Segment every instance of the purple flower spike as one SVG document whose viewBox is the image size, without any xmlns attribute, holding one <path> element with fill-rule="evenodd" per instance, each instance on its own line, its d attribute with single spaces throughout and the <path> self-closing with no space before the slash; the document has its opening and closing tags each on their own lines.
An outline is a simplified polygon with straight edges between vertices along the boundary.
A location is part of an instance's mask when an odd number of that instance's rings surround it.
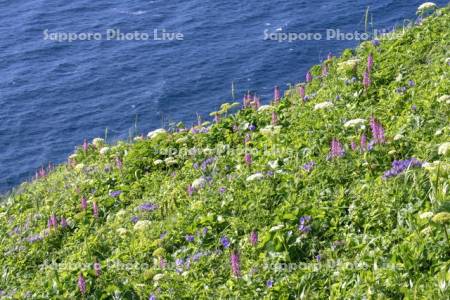
<svg viewBox="0 0 450 300">
<path fill-rule="evenodd" d="M 308 71 L 306 75 L 306 82 L 308 83 L 312 81 L 313 79 L 311 72 Z"/>
<path fill-rule="evenodd" d="M 354 140 L 352 140 L 351 143 L 351 147 L 352 151 L 355 151 L 357 148 L 357 146 Z"/>
<path fill-rule="evenodd" d="M 122 160 L 118 157 L 116 157 L 116 165 L 119 170 L 121 170 L 123 166 Z"/>
<path fill-rule="evenodd" d="M 266 286 L 269 288 L 272 288 L 273 286 L 273 282 L 274 284 L 273 280 L 269 280 L 266 282 Z"/>
<path fill-rule="evenodd" d="M 322 67 L 322 76 L 324 77 L 328 76 L 328 67 L 325 63 Z"/>
<path fill-rule="evenodd" d="M 100 263 L 96 262 L 95 262 L 93 266 L 95 273 L 95 274 L 98 278 L 101 274 L 101 267 Z"/>
<path fill-rule="evenodd" d="M 189 196 L 192 196 L 195 190 L 194 189 L 192 185 L 189 185 L 187 189 L 187 192 Z"/>
<path fill-rule="evenodd" d="M 274 112 L 272 112 L 271 125 L 275 126 L 276 124 L 277 126 L 278 121 L 277 114 Z"/>
<path fill-rule="evenodd" d="M 61 221 L 60 222 L 61 228 L 66 228 L 68 225 L 67 220 L 63 217 L 61 217 Z"/>
<path fill-rule="evenodd" d="M 331 147 L 330 156 L 331 158 L 335 158 L 344 156 L 344 151 L 341 144 L 337 139 L 333 139 L 331 143 Z"/>
<path fill-rule="evenodd" d="M 93 202 L 93 214 L 95 218 L 98 218 L 99 216 L 99 211 L 98 206 L 96 202 Z"/>
<path fill-rule="evenodd" d="M 368 150 L 367 139 L 367 138 L 365 134 L 362 134 L 360 140 L 360 146 L 361 152 L 364 152 Z"/>
<path fill-rule="evenodd" d="M 332 53 L 330 52 L 329 51 L 327 58 L 327 60 L 331 60 L 333 57 Z"/>
<path fill-rule="evenodd" d="M 281 94 L 280 89 L 278 86 L 275 86 L 274 91 L 274 101 L 275 103 L 279 103 L 281 98 Z"/>
<path fill-rule="evenodd" d="M 408 169 L 414 167 L 422 167 L 422 162 L 421 162 L 415 158 L 409 158 L 411 159 L 401 160 L 394 160 L 392 163 L 392 168 L 384 173 L 382 178 L 386 180 L 387 179 L 391 177 L 394 177 L 402 173 Z"/>
<path fill-rule="evenodd" d="M 363 85 L 366 90 L 368 89 L 371 83 L 370 75 L 368 71 L 366 70 L 363 75 Z"/>
<path fill-rule="evenodd" d="M 303 165 L 303 169 L 307 172 L 309 172 L 313 170 L 315 163 L 314 161 L 311 161 Z"/>
<path fill-rule="evenodd" d="M 371 73 L 373 66 L 374 62 L 373 55 L 370 53 L 368 57 L 367 63 L 367 67 L 368 73 Z"/>
<path fill-rule="evenodd" d="M 375 144 L 382 144 L 385 142 L 385 138 L 384 129 L 380 122 L 379 122 L 372 116 L 370 120 L 370 124 L 372 132 L 373 139 Z"/>
<path fill-rule="evenodd" d="M 186 239 L 187 242 L 194 242 L 195 238 L 193 235 L 186 235 L 185 239 Z"/>
<path fill-rule="evenodd" d="M 84 139 L 82 147 L 84 152 L 87 152 L 89 144 L 88 145 L 87 139 Z"/>
<path fill-rule="evenodd" d="M 303 85 L 299 86 L 298 91 L 298 92 L 300 96 L 300 99 L 303 101 L 305 101 L 306 91 L 305 93 L 305 88 Z"/>
<path fill-rule="evenodd" d="M 380 41 L 376 39 L 372 40 L 372 45 L 376 47 L 378 47 L 380 45 Z"/>
<path fill-rule="evenodd" d="M 78 286 L 80 293 L 84 295 L 86 292 L 86 283 L 85 278 L 84 278 L 82 273 L 81 272 L 78 278 Z"/>
<path fill-rule="evenodd" d="M 233 250 L 231 253 L 231 257 L 230 258 L 232 273 L 235 277 L 239 277 L 240 275 L 240 259 L 239 254 L 237 250 Z"/>
<path fill-rule="evenodd" d="M 82 197 L 81 200 L 81 208 L 84 210 L 88 209 L 87 208 L 87 199 L 84 197 Z"/>
<path fill-rule="evenodd" d="M 252 162 L 252 156 L 248 153 L 246 153 L 244 159 L 247 166 L 251 166 Z"/>
<path fill-rule="evenodd" d="M 257 231 L 254 230 L 250 233 L 249 240 L 252 246 L 257 246 L 258 242 L 258 235 Z"/>
</svg>

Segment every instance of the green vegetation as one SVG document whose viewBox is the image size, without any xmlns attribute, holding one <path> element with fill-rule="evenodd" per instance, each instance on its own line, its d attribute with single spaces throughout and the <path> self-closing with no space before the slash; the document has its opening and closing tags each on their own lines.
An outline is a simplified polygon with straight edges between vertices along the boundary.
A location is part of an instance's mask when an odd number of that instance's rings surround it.
<svg viewBox="0 0 450 300">
<path fill-rule="evenodd" d="M 106 144 L 100 139 L 79 148 L 68 162 L 26 184 L 5 198 L 0 209 L 0 259 L 1 265 L 0 298 L 71 299 L 147 299 L 152 295 L 158 299 L 204 298 L 326 299 L 447 299 L 450 294 L 450 241 L 449 157 L 450 11 L 446 7 L 395 39 L 363 43 L 355 50 L 345 50 L 340 58 L 333 57 L 311 69 L 314 80 L 289 89 L 279 102 L 272 105 L 238 110 L 228 103 L 215 113 L 217 124 L 202 124 L 187 131 L 182 125 L 154 132 L 146 138 L 137 138 L 131 143 Z M 373 67 L 367 66 L 370 54 L 373 59 Z M 302 85 L 305 89 L 305 100 L 301 100 Z M 258 105 L 248 100 L 249 107 Z"/>
</svg>

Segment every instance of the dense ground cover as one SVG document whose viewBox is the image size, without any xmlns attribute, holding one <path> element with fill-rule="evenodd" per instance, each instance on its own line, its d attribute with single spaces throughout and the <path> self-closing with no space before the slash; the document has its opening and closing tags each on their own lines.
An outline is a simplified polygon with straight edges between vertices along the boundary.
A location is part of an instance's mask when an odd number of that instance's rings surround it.
<svg viewBox="0 0 450 300">
<path fill-rule="evenodd" d="M 346 50 L 340 58 L 330 56 L 322 65 L 312 67 L 304 82 L 281 94 L 276 88 L 273 105 L 260 105 L 258 97 L 246 96 L 243 105 L 225 104 L 213 114 L 215 121 L 186 129 L 182 123 L 115 145 L 108 145 L 101 138 L 82 145 L 66 164 L 49 171 L 42 168 L 33 182 L 24 184 L 5 199 L 0 209 L 1 267 L 0 298 L 75 299 L 83 297 L 127 299 L 150 298 L 261 298 L 274 299 L 373 298 L 444 299 L 450 296 L 450 243 L 447 236 L 450 226 L 449 182 L 450 26 L 449 8 L 445 8 L 416 26 L 397 33 L 397 38 L 363 43 L 355 50 Z"/>
</svg>

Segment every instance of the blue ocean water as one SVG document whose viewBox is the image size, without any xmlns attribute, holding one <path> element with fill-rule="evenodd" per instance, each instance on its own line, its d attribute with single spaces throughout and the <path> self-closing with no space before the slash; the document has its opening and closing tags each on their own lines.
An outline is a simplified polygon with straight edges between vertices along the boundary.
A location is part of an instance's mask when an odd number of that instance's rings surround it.
<svg viewBox="0 0 450 300">
<path fill-rule="evenodd" d="M 308 67 L 323 60 L 330 50 L 336 55 L 345 48 L 353 47 L 360 42 L 353 40 L 318 40 L 287 42 L 264 40 L 264 33 L 301 32 L 324 33 L 327 28 L 338 28 L 344 32 L 364 31 L 367 6 L 373 27 L 383 29 L 402 24 L 404 19 L 414 19 L 416 9 L 423 1 L 378 0 L 374 1 L 326 0 L 322 1 L 280 0 L 265 1 L 247 0 L 208 1 L 192 0 L 179 1 L 169 0 L 142 1 L 78 0 L 71 1 L 53 0 L 20 1 L 14 0 L 0 0 L 0 191 L 5 191 L 25 180 L 30 179 L 40 166 L 65 161 L 67 157 L 84 138 L 103 137 L 107 127 L 109 141 L 127 138 L 131 129 L 143 133 L 173 121 L 194 122 L 197 113 L 206 117 L 223 102 L 232 100 L 231 86 L 234 81 L 236 96 L 240 99 L 246 90 L 255 91 L 268 102 L 275 84 L 284 88 L 303 79 Z M 153 34 L 155 29 L 183 33 L 183 41 L 122 41 L 101 39 L 85 41 L 61 42 L 45 39 L 44 31 L 51 33 L 104 33 L 109 29 L 118 29 L 122 32 L 144 32 Z M 448 1 L 435 1 L 439 6 L 445 5 Z"/>
</svg>

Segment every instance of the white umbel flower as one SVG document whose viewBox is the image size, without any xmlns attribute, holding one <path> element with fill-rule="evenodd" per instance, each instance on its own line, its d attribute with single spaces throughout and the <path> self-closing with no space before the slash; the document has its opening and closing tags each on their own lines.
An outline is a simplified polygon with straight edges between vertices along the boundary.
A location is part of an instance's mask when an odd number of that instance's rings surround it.
<svg viewBox="0 0 450 300">
<path fill-rule="evenodd" d="M 347 121 L 344 125 L 344 127 L 348 128 L 349 127 L 353 127 L 364 124 L 366 121 L 365 119 L 357 118 L 359 119 L 354 119 Z"/>
<path fill-rule="evenodd" d="M 446 142 L 446 143 L 441 144 L 438 149 L 438 154 L 441 155 L 447 155 L 449 153 L 450 147 L 450 142 Z"/>
<path fill-rule="evenodd" d="M 141 220 L 135 223 L 137 224 L 134 225 L 134 229 L 140 231 L 145 230 L 149 228 L 151 224 L 151 221 L 147 220 Z"/>
<path fill-rule="evenodd" d="M 110 148 L 108 147 L 104 147 L 100 149 L 99 152 L 101 155 L 106 155 L 110 150 Z"/>
<path fill-rule="evenodd" d="M 314 110 L 318 110 L 330 108 L 334 106 L 334 104 L 332 102 L 328 101 L 324 102 L 322 102 L 317 104 L 314 106 Z"/>
<path fill-rule="evenodd" d="M 164 161 L 160 159 L 158 159 L 156 160 L 152 163 L 156 166 L 164 163 Z"/>
<path fill-rule="evenodd" d="M 200 178 L 199 178 L 193 181 L 192 186 L 193 188 L 197 190 L 202 188 L 206 185 L 207 181 L 202 177 Z"/>
<path fill-rule="evenodd" d="M 450 104 L 450 95 L 444 95 L 440 97 L 439 97 L 437 101 L 441 103 L 443 103 Z"/>
<path fill-rule="evenodd" d="M 435 3 L 431 2 L 426 2 L 422 4 L 417 8 L 418 13 L 422 13 L 428 11 L 433 10 L 437 8 L 437 5 Z"/>
<path fill-rule="evenodd" d="M 424 212 L 420 214 L 419 217 L 421 219 L 431 219 L 429 218 L 433 217 L 433 212 Z"/>
<path fill-rule="evenodd" d="M 92 142 L 93 145 L 97 148 L 98 148 L 105 144 L 105 140 L 102 138 L 97 138 L 99 137 L 95 138 L 94 138 Z"/>
<path fill-rule="evenodd" d="M 264 176 L 262 173 L 256 173 L 252 175 L 249 176 L 249 178 L 248 176 L 246 180 L 250 182 L 251 181 L 259 180 L 265 177 Z"/>
<path fill-rule="evenodd" d="M 269 105 L 263 105 L 258 108 L 258 112 L 271 111 L 273 110 L 273 107 Z"/>
</svg>

